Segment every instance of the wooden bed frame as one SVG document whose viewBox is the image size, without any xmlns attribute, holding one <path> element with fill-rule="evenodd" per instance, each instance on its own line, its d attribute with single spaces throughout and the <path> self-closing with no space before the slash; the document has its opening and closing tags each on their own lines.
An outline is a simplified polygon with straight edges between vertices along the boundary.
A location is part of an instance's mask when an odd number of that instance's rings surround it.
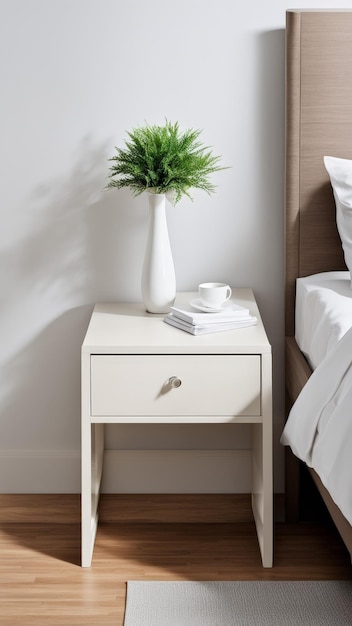
<svg viewBox="0 0 352 626">
<path fill-rule="evenodd" d="M 285 303 L 285 327 L 286 395 L 289 409 L 311 374 L 311 369 L 295 342 L 295 288 L 296 278 L 325 271 L 346 270 L 340 239 L 336 228 L 334 199 L 328 175 L 323 164 L 324 155 L 352 159 L 352 10 L 291 10 L 286 12 L 286 161 L 285 206 L 286 266 Z M 288 519 L 297 518 L 299 494 L 298 484 L 299 464 L 289 449 L 286 449 L 286 515 Z M 334 503 L 315 472 L 311 471 L 315 483 L 352 557 L 352 527 Z"/>
</svg>

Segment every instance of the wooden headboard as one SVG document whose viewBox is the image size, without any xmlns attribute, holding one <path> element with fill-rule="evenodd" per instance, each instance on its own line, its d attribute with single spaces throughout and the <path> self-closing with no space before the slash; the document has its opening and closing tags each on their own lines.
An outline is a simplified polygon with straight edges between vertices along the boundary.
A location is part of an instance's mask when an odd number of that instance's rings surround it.
<svg viewBox="0 0 352 626">
<path fill-rule="evenodd" d="M 286 170 L 285 193 L 286 275 L 285 310 L 286 318 L 285 362 L 286 366 L 285 382 L 288 410 L 311 374 L 311 368 L 294 340 L 295 284 L 297 278 L 324 271 L 346 270 L 342 249 L 335 222 L 335 204 L 331 186 L 322 160 L 325 155 L 352 159 L 352 10 L 291 10 L 286 12 Z M 288 520 L 298 519 L 299 501 L 299 463 L 290 450 L 286 449 L 285 487 L 286 497 L 286 516 Z M 313 478 L 352 557 L 352 527 L 339 510 L 315 473 L 311 470 Z"/>
<path fill-rule="evenodd" d="M 335 205 L 329 178 L 323 163 L 324 155 L 352 159 L 352 10 L 291 10 L 286 12 L 286 183 L 285 187 L 286 283 L 285 303 L 286 317 L 286 336 L 294 336 L 295 278 L 325 271 L 346 269 L 335 221 Z"/>
</svg>

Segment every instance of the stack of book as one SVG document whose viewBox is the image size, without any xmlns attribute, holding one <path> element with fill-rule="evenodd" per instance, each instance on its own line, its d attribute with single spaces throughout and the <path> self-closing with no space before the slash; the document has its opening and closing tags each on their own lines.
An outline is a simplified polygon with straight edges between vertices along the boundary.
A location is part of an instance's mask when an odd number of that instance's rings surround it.
<svg viewBox="0 0 352 626">
<path fill-rule="evenodd" d="M 257 323 L 257 317 L 250 315 L 249 309 L 231 302 L 231 304 L 219 312 L 199 312 L 195 311 L 192 305 L 183 305 L 182 307 L 172 306 L 170 312 L 164 319 L 165 322 L 171 325 L 194 335 L 199 335 L 219 332 L 256 325 Z"/>
</svg>

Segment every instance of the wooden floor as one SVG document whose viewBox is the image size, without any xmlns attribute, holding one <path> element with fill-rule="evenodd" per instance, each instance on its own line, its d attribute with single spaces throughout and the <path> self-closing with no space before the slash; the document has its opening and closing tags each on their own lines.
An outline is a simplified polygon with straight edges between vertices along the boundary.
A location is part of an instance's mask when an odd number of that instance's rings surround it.
<svg viewBox="0 0 352 626">
<path fill-rule="evenodd" d="M 206 496 L 197 497 L 196 508 L 192 507 L 193 496 L 166 503 L 163 523 L 157 520 L 161 517 L 155 509 L 144 507 L 148 500 L 137 501 L 107 497 L 102 504 L 102 511 L 91 569 L 80 568 L 80 542 L 79 503 L 73 496 L 31 496 L 0 496 L 0 626 L 60 626 L 123 626 L 127 580 L 295 580 L 352 579 L 352 569 L 349 556 L 332 525 L 307 523 L 291 525 L 280 523 L 275 524 L 275 545 L 274 568 L 262 569 L 254 524 L 248 516 L 249 504 L 245 499 L 239 515 L 232 516 L 230 512 L 232 502 L 221 497 L 214 501 L 218 507 L 213 519 L 207 513 Z M 171 522 L 172 517 L 189 520 L 185 523 Z M 132 516 L 142 521 L 136 522 L 131 521 Z"/>
</svg>

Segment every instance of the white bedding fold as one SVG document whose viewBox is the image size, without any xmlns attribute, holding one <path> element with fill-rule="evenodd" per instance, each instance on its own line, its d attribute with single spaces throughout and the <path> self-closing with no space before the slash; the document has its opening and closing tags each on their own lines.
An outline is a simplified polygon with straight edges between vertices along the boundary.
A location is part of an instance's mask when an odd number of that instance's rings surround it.
<svg viewBox="0 0 352 626">
<path fill-rule="evenodd" d="M 294 454 L 315 470 L 337 505 L 352 525 L 352 327 L 340 340 L 313 373 L 301 392 L 292 408 L 281 438 L 281 443 L 290 446 Z"/>
<path fill-rule="evenodd" d="M 346 271 L 334 271 L 321 273 L 297 279 L 296 284 L 295 337 L 298 345 L 313 369 L 319 365 L 332 348 L 352 325 L 352 292 L 350 286 L 350 273 Z"/>
</svg>

